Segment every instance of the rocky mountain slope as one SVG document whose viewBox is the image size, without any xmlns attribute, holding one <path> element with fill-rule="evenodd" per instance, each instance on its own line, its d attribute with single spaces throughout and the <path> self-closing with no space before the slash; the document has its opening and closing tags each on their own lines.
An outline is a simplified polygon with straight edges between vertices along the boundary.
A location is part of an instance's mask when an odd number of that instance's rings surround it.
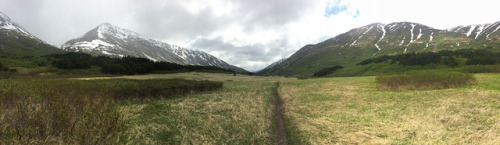
<svg viewBox="0 0 500 145">
<path fill-rule="evenodd" d="M 353 29 L 347 32 L 317 44 L 312 44 L 304 46 L 295 53 L 280 64 L 263 71 L 260 73 L 272 75 L 293 75 L 310 76 L 315 72 L 324 68 L 338 65 L 347 66 L 351 66 L 365 59 L 382 55 L 401 54 L 401 53 L 431 51 L 448 50 L 452 50 L 466 48 L 490 48 L 493 46 L 499 46 L 500 32 L 498 31 L 500 22 L 475 26 L 462 26 L 447 30 L 440 30 L 421 24 L 409 22 L 397 22 L 388 24 L 376 23 Z"/>
<path fill-rule="evenodd" d="M 108 23 L 104 23 L 91 30 L 79 38 L 70 40 L 61 46 L 61 49 L 72 52 L 82 52 L 94 55 L 105 55 L 115 57 L 131 56 L 147 58 L 156 61 L 163 61 L 186 65 L 216 66 L 219 67 L 232 70 L 238 72 L 247 72 L 246 70 L 229 64 L 205 52 L 187 49 L 156 40 L 144 37 L 135 32 L 112 25 Z"/>
</svg>

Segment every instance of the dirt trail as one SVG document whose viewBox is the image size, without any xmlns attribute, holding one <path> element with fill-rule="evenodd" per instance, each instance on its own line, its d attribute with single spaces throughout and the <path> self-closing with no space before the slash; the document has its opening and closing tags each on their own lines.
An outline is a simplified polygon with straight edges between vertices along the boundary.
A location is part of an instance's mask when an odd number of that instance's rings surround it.
<svg viewBox="0 0 500 145">
<path fill-rule="evenodd" d="M 273 90 L 273 94 L 274 98 L 273 104 L 275 109 L 274 110 L 275 115 L 274 113 L 276 123 L 277 131 L 277 140 L 279 145 L 288 145 L 288 141 L 286 131 L 283 120 L 283 106 L 282 108 L 283 103 L 279 95 L 278 90 L 280 83 L 278 82 Z"/>
</svg>

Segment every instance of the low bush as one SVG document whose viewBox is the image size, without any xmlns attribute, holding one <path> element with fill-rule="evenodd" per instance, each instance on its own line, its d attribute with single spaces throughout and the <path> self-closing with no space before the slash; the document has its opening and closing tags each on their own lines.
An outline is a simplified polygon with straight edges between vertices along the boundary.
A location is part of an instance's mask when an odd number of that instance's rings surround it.
<svg viewBox="0 0 500 145">
<path fill-rule="evenodd" d="M 456 72 L 445 72 L 427 71 L 422 72 L 416 72 L 408 74 L 400 75 L 395 75 L 377 76 L 376 81 L 378 84 L 378 90 L 408 90 L 429 89 L 440 89 L 454 87 L 458 87 L 476 83 L 476 82 L 472 75 L 466 73 Z"/>
<path fill-rule="evenodd" d="M 119 144 L 120 140 L 120 135 L 125 126 L 120 114 L 116 111 L 117 101 L 126 100 L 133 98 L 145 99 L 152 98 L 168 98 L 172 96 L 217 89 L 222 87 L 222 82 L 198 81 L 182 80 L 178 79 L 168 80 L 93 80 L 89 81 L 67 80 L 14 79 L 9 79 L 5 80 L 0 80 L 0 144 Z"/>
<path fill-rule="evenodd" d="M 467 66 L 463 68 L 460 70 L 461 72 L 472 73 L 500 73 L 500 65 L 475 65 L 471 66 Z"/>
<path fill-rule="evenodd" d="M 320 77 L 325 76 L 334 72 L 339 69 L 345 68 L 342 66 L 335 66 L 333 67 L 325 68 L 313 74 L 314 77 Z"/>
<path fill-rule="evenodd" d="M 157 80 L 96 80 L 96 83 L 104 83 L 108 84 L 114 93 L 113 96 L 117 99 L 121 100 L 128 99 L 141 100 L 153 98 L 167 98 L 186 94 L 199 92 L 208 91 L 219 89 L 223 87 L 223 82 L 203 81 L 199 81 L 178 79 L 174 79 L 164 80 L 159 79 Z"/>
</svg>

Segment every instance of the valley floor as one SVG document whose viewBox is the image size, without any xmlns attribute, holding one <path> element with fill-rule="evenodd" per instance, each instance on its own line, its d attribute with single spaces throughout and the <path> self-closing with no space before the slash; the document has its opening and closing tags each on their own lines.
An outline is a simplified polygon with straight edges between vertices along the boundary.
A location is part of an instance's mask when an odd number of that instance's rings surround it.
<svg viewBox="0 0 500 145">
<path fill-rule="evenodd" d="M 268 77 L 225 74 L 195 73 L 180 73 L 178 74 L 134 76 L 125 77 L 132 79 L 182 78 L 187 79 L 224 81 L 224 88 L 216 91 L 184 96 L 171 99 L 160 99 L 143 102 L 128 102 L 119 104 L 119 109 L 128 123 L 128 128 L 122 140 L 130 144 L 144 143 L 161 144 L 277 144 L 276 137 L 277 132 L 275 128 L 272 103 L 272 89 L 276 86 L 276 82 L 280 82 L 279 93 L 283 101 L 285 126 L 290 144 L 407 144 L 500 144 L 500 74 L 474 74 L 479 83 L 464 87 L 436 90 L 392 91 L 376 91 L 375 77 L 324 78 L 301 80 L 278 77 Z"/>
<path fill-rule="evenodd" d="M 288 81 L 283 84 L 280 90 L 285 104 L 286 123 L 290 141 L 299 144 L 331 144 L 335 143 L 350 144 L 474 144 L 500 144 L 500 74 L 475 74 L 478 84 L 465 87 L 437 90 L 395 91 L 376 91 L 375 77 L 356 77 L 313 79 L 300 81 Z"/>
</svg>

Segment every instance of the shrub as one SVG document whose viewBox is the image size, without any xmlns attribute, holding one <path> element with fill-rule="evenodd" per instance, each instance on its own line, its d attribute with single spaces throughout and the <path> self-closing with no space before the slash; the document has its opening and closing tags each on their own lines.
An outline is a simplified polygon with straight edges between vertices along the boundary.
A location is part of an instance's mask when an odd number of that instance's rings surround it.
<svg viewBox="0 0 500 145">
<path fill-rule="evenodd" d="M 419 72 L 402 75 L 397 75 L 377 76 L 376 81 L 378 84 L 378 90 L 408 90 L 429 89 L 440 89 L 454 87 L 458 87 L 476 83 L 475 79 L 470 74 L 458 72 L 443 72 L 428 71 L 424 72 Z"/>
<path fill-rule="evenodd" d="M 140 100 L 148 99 L 153 98 L 169 98 L 174 96 L 178 96 L 186 94 L 206 91 L 210 91 L 222 88 L 223 84 L 222 82 L 202 81 L 175 79 L 163 80 L 160 79 L 156 80 L 96 80 L 97 82 L 106 83 L 112 88 L 113 94 L 116 99 L 123 100 L 131 99 Z"/>
<path fill-rule="evenodd" d="M 470 66 L 467 66 L 463 68 L 460 70 L 461 72 L 470 73 L 500 73 L 500 65 L 474 65 Z"/>
<path fill-rule="evenodd" d="M 323 69 L 313 74 L 315 75 L 312 76 L 317 77 L 325 76 L 334 72 L 339 69 L 345 68 L 341 66 L 333 66 L 335 67 L 331 67 Z"/>
<path fill-rule="evenodd" d="M 118 140 L 119 131 L 123 128 L 123 123 L 119 120 L 120 116 L 115 109 L 115 101 L 109 96 L 107 91 L 95 85 L 89 85 L 83 86 L 74 81 L 50 81 L 27 79 L 20 80 L 1 80 L 0 85 L 0 125 L 0 142 L 10 144 L 116 144 Z"/>
<path fill-rule="evenodd" d="M 476 65 L 480 64 L 485 65 L 490 65 L 495 64 L 495 60 L 492 57 L 488 56 L 474 56 L 465 62 L 467 63 L 465 64 L 470 65 Z"/>
<path fill-rule="evenodd" d="M 67 80 L 11 79 L 6 80 L 0 80 L 0 144 L 118 144 L 120 135 L 124 128 L 124 121 L 120 119 L 121 115 L 116 110 L 117 101 L 126 100 L 136 98 L 142 99 L 155 98 L 168 98 L 173 96 L 222 88 L 222 82 L 180 80 L 182 79 L 162 80 L 93 80 L 89 81 Z"/>
</svg>

